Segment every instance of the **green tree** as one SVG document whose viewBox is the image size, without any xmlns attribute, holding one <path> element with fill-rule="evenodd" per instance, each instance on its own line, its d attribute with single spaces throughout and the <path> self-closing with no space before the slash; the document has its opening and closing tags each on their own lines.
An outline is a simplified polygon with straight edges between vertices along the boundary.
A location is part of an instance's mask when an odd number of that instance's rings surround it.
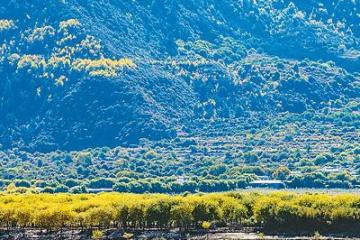
<svg viewBox="0 0 360 240">
<path fill-rule="evenodd" d="M 280 180 L 284 180 L 288 179 L 289 175 L 290 176 L 291 172 L 288 168 L 288 167 L 285 166 L 281 166 L 279 167 L 274 171 L 273 176 L 276 179 Z"/>
</svg>

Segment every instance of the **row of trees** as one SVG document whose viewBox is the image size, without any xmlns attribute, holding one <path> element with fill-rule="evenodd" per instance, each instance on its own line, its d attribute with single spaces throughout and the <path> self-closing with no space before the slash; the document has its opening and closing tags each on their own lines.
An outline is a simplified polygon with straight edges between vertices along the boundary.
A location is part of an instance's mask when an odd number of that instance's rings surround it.
<svg viewBox="0 0 360 240">
<path fill-rule="evenodd" d="M 348 231 L 352 229 L 360 229 L 360 195 L 354 195 L 295 194 L 282 192 L 269 194 L 243 193 L 210 194 L 204 195 L 171 196 L 158 194 L 148 195 L 123 194 L 111 193 L 94 195 L 42 194 L 35 194 L 13 195 L 5 194 L 0 196 L 0 226 L 4 228 L 32 228 L 60 230 L 66 228 L 90 229 L 111 227 L 140 229 L 149 228 L 165 229 L 178 227 L 182 229 L 201 228 L 204 223 L 211 223 L 220 226 L 235 224 L 264 226 L 265 228 L 280 229 L 286 225 L 286 230 L 299 229 L 328 229 Z"/>
<path fill-rule="evenodd" d="M 156 228 L 161 228 L 180 227 L 184 228 L 197 227 L 206 221 L 242 222 L 246 217 L 246 207 L 234 198 L 224 195 L 194 196 L 185 197 L 177 196 L 120 194 L 111 193 L 107 194 L 92 195 L 88 194 L 76 195 L 69 195 L 61 194 L 57 195 L 45 194 L 6 195 L 0 196 L 0 226 L 8 228 L 25 228 L 30 227 L 50 230 L 51 229 L 76 228 L 101 228 L 118 227 L 140 229 L 147 227 Z"/>
<path fill-rule="evenodd" d="M 291 231 L 308 230 L 312 231 L 319 230 L 330 230 L 336 232 L 342 231 L 351 232 L 360 228 L 360 195 L 355 195 L 347 194 L 331 196 L 332 195 L 316 194 L 308 194 L 293 196 L 286 194 L 277 194 L 279 195 L 264 196 L 260 197 L 254 204 L 254 216 L 257 221 L 262 222 L 265 228 L 272 229 Z"/>
</svg>

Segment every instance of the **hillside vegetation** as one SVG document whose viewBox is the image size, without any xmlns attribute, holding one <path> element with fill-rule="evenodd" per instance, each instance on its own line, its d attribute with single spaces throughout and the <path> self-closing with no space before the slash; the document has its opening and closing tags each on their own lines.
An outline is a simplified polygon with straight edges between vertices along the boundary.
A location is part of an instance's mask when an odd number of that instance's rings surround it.
<svg viewBox="0 0 360 240">
<path fill-rule="evenodd" d="M 0 3 L 0 174 L 2 189 L 13 183 L 21 192 L 33 187 L 46 192 L 84 192 L 88 189 L 111 189 L 123 192 L 207 192 L 247 187 L 252 180 L 263 177 L 285 181 L 289 187 L 334 187 L 351 188 L 359 185 L 360 154 L 359 145 L 360 113 L 360 9 L 358 0 L 293 0 L 223 0 L 140 0 L 133 1 L 77 0 L 24 1 L 6 0 Z"/>
<path fill-rule="evenodd" d="M 357 1 L 311 1 L 306 3 L 282 1 L 187 1 L 148 1 L 112 3 L 105 1 L 52 1 L 45 3 L 39 1 L 23 4 L 18 1 L 4 1 L 1 5 L 1 70 L 2 74 L 1 133 L 3 146 L 45 151 L 57 149 L 82 149 L 87 147 L 124 145 L 138 142 L 139 138 L 159 139 L 165 137 L 174 137 L 188 120 L 228 118 L 232 119 L 253 112 L 287 112 L 302 113 L 306 111 L 324 109 L 335 104 L 342 106 L 358 99 L 360 90 L 357 64 L 359 63 L 359 7 Z"/>
</svg>

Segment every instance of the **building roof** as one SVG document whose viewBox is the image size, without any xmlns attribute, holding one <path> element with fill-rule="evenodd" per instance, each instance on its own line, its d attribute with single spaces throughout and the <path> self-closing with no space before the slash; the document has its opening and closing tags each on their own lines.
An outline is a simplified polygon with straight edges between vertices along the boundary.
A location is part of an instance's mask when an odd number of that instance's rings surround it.
<svg viewBox="0 0 360 240">
<path fill-rule="evenodd" d="M 284 182 L 279 180 L 257 180 L 250 182 L 250 184 L 284 184 Z"/>
</svg>

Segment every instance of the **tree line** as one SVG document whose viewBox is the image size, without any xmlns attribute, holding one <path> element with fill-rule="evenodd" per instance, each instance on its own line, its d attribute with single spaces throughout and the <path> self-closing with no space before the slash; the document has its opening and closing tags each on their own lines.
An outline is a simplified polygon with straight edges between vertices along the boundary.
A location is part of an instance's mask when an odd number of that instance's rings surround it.
<svg viewBox="0 0 360 240">
<path fill-rule="evenodd" d="M 360 195 L 352 194 L 298 194 L 286 192 L 281 192 L 266 194 L 233 192 L 228 193 L 182 195 L 142 194 L 144 195 L 114 193 L 92 194 L 80 194 L 76 195 L 66 194 L 0 194 L 0 227 L 4 229 L 25 228 L 31 228 L 51 230 L 74 229 L 94 229 L 117 228 L 141 230 L 147 228 L 165 229 L 178 228 L 182 230 L 202 228 L 204 226 L 228 226 L 236 224 L 242 226 L 258 226 L 273 230 L 320 230 L 349 231 L 360 228 Z"/>
</svg>

